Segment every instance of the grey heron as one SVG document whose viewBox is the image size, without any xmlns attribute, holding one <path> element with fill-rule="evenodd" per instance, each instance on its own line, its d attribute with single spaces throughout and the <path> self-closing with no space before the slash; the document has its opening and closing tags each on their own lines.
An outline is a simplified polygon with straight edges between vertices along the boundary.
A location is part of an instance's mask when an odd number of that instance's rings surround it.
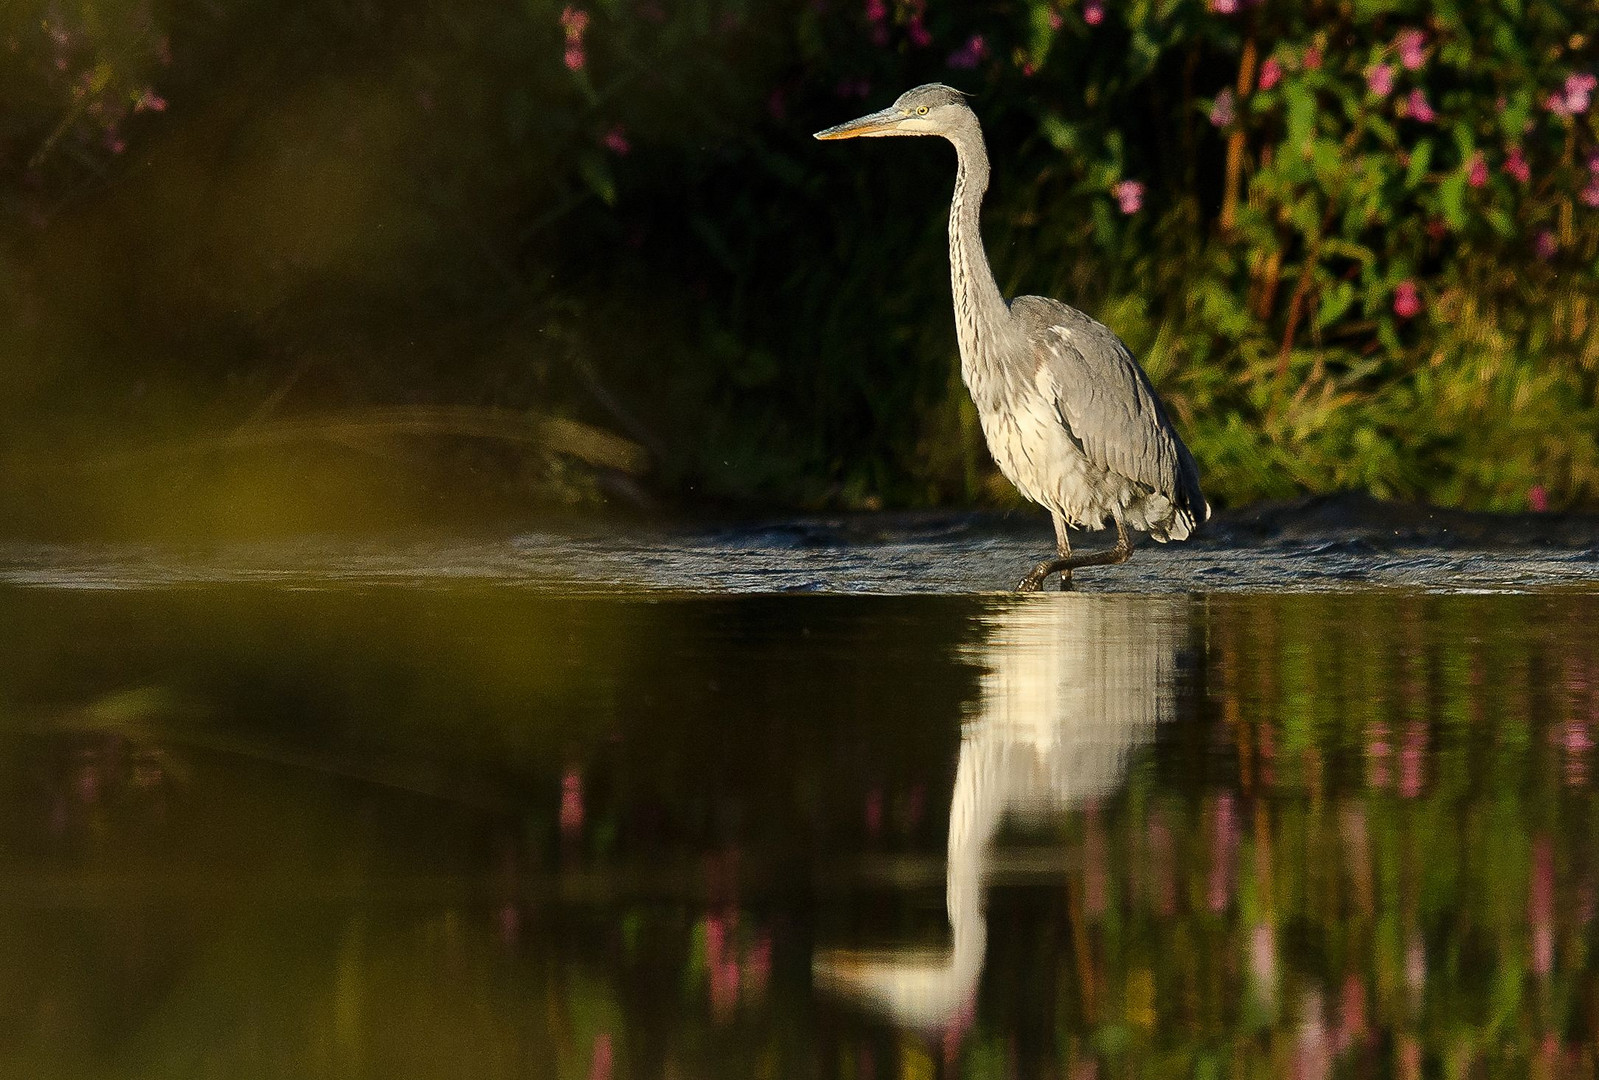
<svg viewBox="0 0 1599 1080">
<path fill-rule="evenodd" d="M 991 173 L 980 125 L 961 92 L 938 83 L 908 90 L 886 109 L 816 133 L 818 139 L 927 135 L 942 136 L 956 147 L 957 173 L 949 220 L 951 276 L 962 377 L 975 403 L 988 447 L 1001 472 L 1026 498 L 1050 510 L 1057 540 L 1057 558 L 1043 560 L 1017 585 L 1020 591 L 1035 591 L 1057 571 L 1068 589 L 1073 568 L 1124 563 L 1133 551 L 1128 529 L 1147 530 L 1157 541 L 1184 540 L 1210 515 L 1193 458 L 1173 427 L 1148 378 L 1119 337 L 1105 325 L 1056 300 L 1028 295 L 1005 302 L 992 275 L 980 235 L 980 207 Z M 1067 527 L 1102 529 L 1108 516 L 1119 538 L 1109 550 L 1072 555 Z"/>
</svg>

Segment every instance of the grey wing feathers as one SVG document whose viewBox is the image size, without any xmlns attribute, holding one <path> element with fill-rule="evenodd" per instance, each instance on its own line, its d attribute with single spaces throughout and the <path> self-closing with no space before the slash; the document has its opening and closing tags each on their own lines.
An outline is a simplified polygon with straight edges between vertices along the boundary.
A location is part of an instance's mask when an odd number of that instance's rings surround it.
<svg viewBox="0 0 1599 1080">
<path fill-rule="evenodd" d="M 1108 327 L 1065 305 L 1045 298 L 1026 296 L 1012 301 L 1012 312 L 1020 318 L 1039 365 L 1052 373 L 1060 416 L 1091 461 L 1166 496 L 1196 524 L 1209 518 L 1209 508 L 1200 490 L 1197 468 L 1188 450 L 1177 435 L 1146 376 L 1123 343 Z"/>
</svg>

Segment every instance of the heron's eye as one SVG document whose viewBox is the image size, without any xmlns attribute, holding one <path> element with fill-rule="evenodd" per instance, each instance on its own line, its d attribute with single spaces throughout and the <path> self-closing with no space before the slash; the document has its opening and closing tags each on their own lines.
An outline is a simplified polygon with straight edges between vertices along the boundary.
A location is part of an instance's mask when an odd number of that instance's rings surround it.
<svg viewBox="0 0 1599 1080">
<path fill-rule="evenodd" d="M 924 105 L 917 108 L 917 114 L 924 116 L 929 112 L 929 107 Z"/>
</svg>

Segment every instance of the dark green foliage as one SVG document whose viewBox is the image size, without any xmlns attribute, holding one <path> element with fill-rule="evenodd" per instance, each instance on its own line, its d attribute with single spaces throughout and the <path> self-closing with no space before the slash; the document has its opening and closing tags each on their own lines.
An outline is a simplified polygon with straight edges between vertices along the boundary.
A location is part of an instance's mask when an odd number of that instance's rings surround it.
<svg viewBox="0 0 1599 1080">
<path fill-rule="evenodd" d="M 1058 296 L 1098 316 L 1127 338 L 1163 391 L 1218 504 L 1334 487 L 1498 509 L 1592 502 L 1598 492 L 1599 167 L 1589 77 L 1597 58 L 1588 4 L 1146 0 L 948 5 L 717 0 L 487 3 L 148 5 L 108 1 L 18 8 L 0 28 L 11 62 L 0 70 L 1 390 L 10 449 L 227 431 L 259 415 L 397 404 L 481 405 L 562 414 L 623 433 L 653 451 L 662 490 L 829 506 L 1014 500 L 993 472 L 956 374 L 943 233 L 952 162 L 947 148 L 926 140 L 819 146 L 808 132 L 868 110 L 912 84 L 939 78 L 974 93 L 996 166 L 984 227 L 1002 289 Z"/>
</svg>

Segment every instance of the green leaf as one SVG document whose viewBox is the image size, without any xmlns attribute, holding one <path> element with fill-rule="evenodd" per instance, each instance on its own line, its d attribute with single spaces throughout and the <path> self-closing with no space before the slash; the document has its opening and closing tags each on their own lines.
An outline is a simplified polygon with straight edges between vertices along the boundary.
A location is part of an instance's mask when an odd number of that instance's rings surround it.
<svg viewBox="0 0 1599 1080">
<path fill-rule="evenodd" d="M 1467 183 L 1467 171 L 1462 169 L 1454 172 L 1438 186 L 1439 197 L 1445 218 L 1453 230 L 1460 231 L 1466 229 L 1467 219 L 1464 202 Z"/>
<path fill-rule="evenodd" d="M 1288 108 L 1288 132 L 1286 140 L 1286 149 L 1293 157 L 1303 157 L 1314 134 L 1317 109 L 1317 102 L 1313 91 L 1302 81 L 1296 79 L 1284 85 Z"/>
<path fill-rule="evenodd" d="M 615 184 L 608 163 L 595 152 L 583 155 L 579 163 L 579 173 L 586 186 L 608 206 L 614 206 L 617 196 Z"/>
<path fill-rule="evenodd" d="M 1352 281 L 1341 281 L 1331 289 L 1323 291 L 1320 296 L 1315 324 L 1318 329 L 1323 329 L 1340 319 L 1352 306 L 1356 298 L 1356 289 Z"/>
<path fill-rule="evenodd" d="M 1420 141 L 1412 151 L 1404 182 L 1407 188 L 1414 188 L 1420 185 L 1427 173 L 1430 166 L 1433 152 L 1433 141 L 1429 137 Z"/>
</svg>

